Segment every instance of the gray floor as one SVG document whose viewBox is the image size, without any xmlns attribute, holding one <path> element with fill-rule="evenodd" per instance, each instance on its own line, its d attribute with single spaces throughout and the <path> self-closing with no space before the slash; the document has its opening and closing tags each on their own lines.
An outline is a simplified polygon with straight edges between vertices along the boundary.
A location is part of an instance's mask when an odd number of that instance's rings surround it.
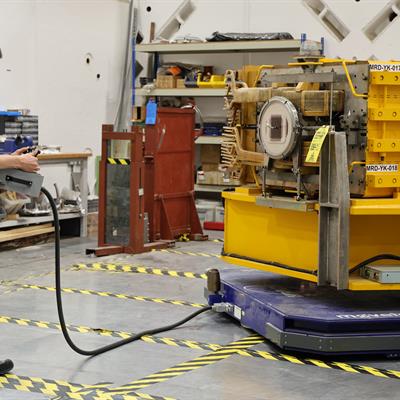
<svg viewBox="0 0 400 400">
<path fill-rule="evenodd" d="M 101 382 L 109 382 L 114 388 L 207 354 L 211 350 L 195 349 L 165 344 L 140 341 L 91 359 L 87 359 L 71 351 L 66 345 L 60 332 L 44 323 L 34 326 L 34 321 L 57 322 L 54 292 L 34 289 L 20 289 L 2 284 L 0 288 L 1 315 L 0 320 L 0 356 L 14 359 L 16 367 L 5 383 L 0 378 L 0 382 L 14 389 L 0 389 L 0 398 L 6 400 L 42 400 L 56 397 L 40 393 L 28 382 L 37 382 L 36 378 L 91 385 Z M 249 400 L 280 399 L 399 399 L 400 380 L 279 361 L 233 355 L 228 358 L 135 391 L 141 393 L 127 398 L 168 399 L 188 400 L 243 399 Z M 176 299 L 204 304 L 203 280 L 131 273 L 117 273 L 67 270 L 76 262 L 91 263 L 99 260 L 84 256 L 84 249 L 95 243 L 78 239 L 67 239 L 62 241 L 63 269 L 63 287 L 87 289 L 155 298 Z M 194 311 L 192 307 L 146 301 L 142 301 L 65 292 L 63 296 L 68 323 L 75 325 L 117 331 L 135 332 L 173 322 Z M 53 244 L 39 246 L 1 253 L 0 280 L 53 287 Z M 165 338 L 185 339 L 204 343 L 224 345 L 252 334 L 227 317 L 209 312 L 200 316 L 178 329 L 156 335 Z M 132 256 L 117 256 L 102 258 L 102 262 L 116 261 L 153 267 L 162 267 L 178 271 L 204 272 L 208 267 L 227 267 L 218 258 L 159 252 Z M 73 339 L 81 346 L 89 349 L 115 341 L 115 337 L 102 337 L 92 330 L 86 333 L 71 333 Z M 222 243 L 208 242 L 177 243 L 178 250 L 216 254 L 220 252 Z M 400 360 L 352 360 L 348 362 L 400 371 Z M 255 346 L 257 350 L 277 352 L 276 348 L 265 343 Z M 18 384 L 23 376 L 28 377 L 22 385 Z M 211 237 L 218 238 L 218 233 L 212 232 Z M 66 394 L 63 399 L 74 398 Z"/>
</svg>

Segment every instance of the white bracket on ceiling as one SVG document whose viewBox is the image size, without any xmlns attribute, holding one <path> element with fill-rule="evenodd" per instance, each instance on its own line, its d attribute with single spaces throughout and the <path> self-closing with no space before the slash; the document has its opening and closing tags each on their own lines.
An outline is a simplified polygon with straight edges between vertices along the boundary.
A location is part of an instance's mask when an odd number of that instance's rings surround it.
<svg viewBox="0 0 400 400">
<path fill-rule="evenodd" d="M 373 18 L 363 29 L 364 34 L 372 41 L 385 31 L 387 27 L 393 23 L 400 13 L 399 6 L 400 8 L 400 0 L 392 0 Z"/>
<path fill-rule="evenodd" d="M 155 35 L 156 40 L 167 40 L 167 41 L 171 40 L 173 36 L 178 32 L 180 28 L 185 22 L 195 9 L 195 7 L 191 0 L 184 0 L 174 12 L 166 22 Z"/>
<path fill-rule="evenodd" d="M 303 4 L 320 22 L 338 41 L 343 41 L 350 32 L 350 31 L 346 26 L 334 13 L 325 3 L 323 0 L 303 0 Z"/>
</svg>

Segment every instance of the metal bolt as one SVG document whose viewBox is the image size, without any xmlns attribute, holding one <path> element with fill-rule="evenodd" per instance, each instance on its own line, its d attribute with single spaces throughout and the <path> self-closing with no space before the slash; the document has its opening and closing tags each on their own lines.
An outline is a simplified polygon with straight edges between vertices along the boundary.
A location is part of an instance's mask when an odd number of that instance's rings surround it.
<svg viewBox="0 0 400 400">
<path fill-rule="evenodd" d="M 378 181 L 379 185 L 380 184 L 383 182 L 382 178 L 379 178 Z"/>
</svg>

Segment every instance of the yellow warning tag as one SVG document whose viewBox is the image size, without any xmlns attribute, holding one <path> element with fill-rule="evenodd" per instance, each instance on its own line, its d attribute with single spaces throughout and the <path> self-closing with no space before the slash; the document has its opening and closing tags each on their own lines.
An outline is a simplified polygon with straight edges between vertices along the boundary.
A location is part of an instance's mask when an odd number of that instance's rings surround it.
<svg viewBox="0 0 400 400">
<path fill-rule="evenodd" d="M 308 151 L 305 161 L 311 163 L 316 163 L 318 159 L 324 140 L 330 129 L 330 126 L 326 126 L 324 125 L 317 130 L 313 138 Z"/>
</svg>

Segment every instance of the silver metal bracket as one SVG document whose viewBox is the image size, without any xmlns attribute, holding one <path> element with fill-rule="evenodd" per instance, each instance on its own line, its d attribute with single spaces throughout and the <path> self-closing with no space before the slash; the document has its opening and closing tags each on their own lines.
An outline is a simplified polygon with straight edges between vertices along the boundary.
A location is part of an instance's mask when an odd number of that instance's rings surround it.
<svg viewBox="0 0 400 400">
<path fill-rule="evenodd" d="M 335 286 L 339 289 L 348 289 L 349 271 L 348 261 L 349 257 L 349 248 L 350 194 L 346 136 L 345 132 L 337 132 L 331 131 L 323 144 L 320 156 L 320 179 L 319 202 L 320 206 L 319 221 L 319 245 L 318 285 L 328 285 Z"/>
</svg>

